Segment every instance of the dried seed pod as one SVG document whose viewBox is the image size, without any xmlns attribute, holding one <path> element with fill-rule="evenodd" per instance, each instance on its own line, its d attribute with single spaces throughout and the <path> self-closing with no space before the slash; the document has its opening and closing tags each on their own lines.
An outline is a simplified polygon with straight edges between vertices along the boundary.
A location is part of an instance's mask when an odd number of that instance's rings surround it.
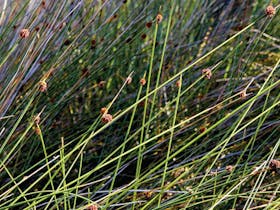
<svg viewBox="0 0 280 210">
<path fill-rule="evenodd" d="M 29 37 L 30 33 L 31 32 L 27 29 L 21 29 L 19 34 L 21 38 L 25 38 Z"/>
<path fill-rule="evenodd" d="M 143 87 L 146 83 L 146 82 L 145 78 L 142 78 L 140 79 L 140 83 Z"/>
<path fill-rule="evenodd" d="M 107 108 L 106 107 L 102 107 L 104 108 L 101 108 L 100 112 L 101 114 L 105 114 L 107 112 Z"/>
<path fill-rule="evenodd" d="M 112 121 L 113 119 L 112 115 L 110 114 L 105 113 L 105 115 L 104 113 L 101 119 L 103 123 L 107 123 Z"/>
<path fill-rule="evenodd" d="M 41 92 L 45 92 L 47 89 L 47 84 L 45 80 L 43 80 L 39 82 L 39 91 Z"/>
<path fill-rule="evenodd" d="M 271 5 L 267 7 L 265 11 L 266 15 L 271 18 L 276 14 L 276 9 Z"/>
<path fill-rule="evenodd" d="M 208 78 L 206 79 L 210 79 L 212 77 L 212 73 L 211 69 L 207 68 L 208 69 L 204 69 L 202 70 L 202 74 L 203 74 Z"/>
<path fill-rule="evenodd" d="M 156 17 L 156 20 L 158 24 L 161 22 L 162 22 L 163 16 L 160 14 L 159 13 Z"/>
</svg>

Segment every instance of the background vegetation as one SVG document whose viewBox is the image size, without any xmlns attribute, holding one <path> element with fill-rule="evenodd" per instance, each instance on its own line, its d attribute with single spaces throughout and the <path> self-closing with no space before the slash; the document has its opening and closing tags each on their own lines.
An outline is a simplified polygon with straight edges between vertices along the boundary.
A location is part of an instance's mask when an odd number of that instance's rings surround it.
<svg viewBox="0 0 280 210">
<path fill-rule="evenodd" d="M 279 155 L 280 133 L 280 115 L 279 111 L 280 95 L 280 72 L 279 1 L 261 0 L 70 0 L 51 1 L 45 0 L 2 0 L 0 22 L 0 181 L 0 209 L 246 209 L 279 209 L 280 169 Z M 264 12 L 270 4 L 276 9 L 275 14 Z"/>
</svg>

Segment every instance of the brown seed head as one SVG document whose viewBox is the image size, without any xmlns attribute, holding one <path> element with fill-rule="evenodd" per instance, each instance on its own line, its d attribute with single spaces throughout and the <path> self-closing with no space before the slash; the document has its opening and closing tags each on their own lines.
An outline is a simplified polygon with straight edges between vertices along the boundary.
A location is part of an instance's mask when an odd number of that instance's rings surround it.
<svg viewBox="0 0 280 210">
<path fill-rule="evenodd" d="M 276 14 L 276 9 L 272 6 L 271 5 L 267 7 L 265 11 L 266 15 L 271 18 Z"/>
<path fill-rule="evenodd" d="M 141 35 L 141 38 L 144 39 L 148 36 L 144 33 L 144 34 Z"/>
<path fill-rule="evenodd" d="M 100 81 L 98 84 L 99 87 L 102 88 L 105 86 L 106 82 L 104 81 Z"/>
<path fill-rule="evenodd" d="M 47 83 L 43 80 L 39 82 L 39 91 L 41 92 L 45 92 L 47 89 Z"/>
<path fill-rule="evenodd" d="M 46 6 L 46 1 L 44 0 L 42 0 L 41 4 L 42 8 L 44 8 L 45 10 Z"/>
<path fill-rule="evenodd" d="M 91 41 L 91 46 L 94 46 L 92 47 L 96 46 L 96 41 L 97 40 L 93 39 Z"/>
<path fill-rule="evenodd" d="M 233 166 L 232 165 L 228 165 L 227 167 L 226 165 L 226 169 L 228 172 L 232 172 L 233 170 Z"/>
<path fill-rule="evenodd" d="M 41 119 L 39 115 L 37 115 L 34 117 L 34 121 L 37 126 L 40 122 L 40 118 Z"/>
<path fill-rule="evenodd" d="M 152 22 L 147 22 L 146 25 L 147 28 L 150 28 L 152 26 Z"/>
<path fill-rule="evenodd" d="M 112 115 L 110 114 L 105 113 L 105 115 L 104 113 L 101 119 L 103 123 L 107 123 L 112 121 L 113 119 Z"/>
<path fill-rule="evenodd" d="M 181 87 L 181 81 L 179 79 L 177 82 L 176 80 L 176 85 L 178 88 Z"/>
<path fill-rule="evenodd" d="M 129 85 L 130 83 L 131 85 L 132 79 L 129 75 L 126 79 L 126 83 Z"/>
<path fill-rule="evenodd" d="M 40 128 L 36 126 L 34 129 L 36 134 L 39 135 L 41 134 L 41 132 Z"/>
<path fill-rule="evenodd" d="M 140 83 L 143 87 L 146 83 L 146 80 L 143 78 L 140 79 Z"/>
<path fill-rule="evenodd" d="M 245 99 L 247 96 L 246 90 L 244 90 L 240 92 L 240 97 L 243 99 Z"/>
<path fill-rule="evenodd" d="M 162 22 L 163 16 L 160 14 L 159 13 L 156 17 L 156 20 L 158 24 L 161 22 Z"/>
<path fill-rule="evenodd" d="M 98 209 L 97 205 L 93 204 L 89 206 L 88 205 L 87 210 L 98 210 Z"/>
<path fill-rule="evenodd" d="M 277 170 L 278 169 L 279 171 L 280 167 L 280 161 L 275 159 L 273 159 L 272 161 L 271 159 L 269 166 L 271 170 Z"/>
<path fill-rule="evenodd" d="M 101 108 L 100 112 L 101 114 L 105 114 L 107 112 L 107 108 L 106 107 L 102 107 L 104 108 Z"/>
<path fill-rule="evenodd" d="M 20 33 L 19 34 L 21 38 L 25 38 L 29 37 L 30 33 L 31 32 L 27 29 L 21 29 Z"/>
<path fill-rule="evenodd" d="M 204 126 L 203 126 L 199 127 L 200 134 L 201 133 L 202 133 L 206 131 L 208 129 Z"/>
<path fill-rule="evenodd" d="M 202 74 L 203 74 L 208 78 L 206 79 L 210 79 L 212 77 L 212 73 L 211 69 L 207 68 L 208 69 L 204 69 L 202 70 Z"/>
<path fill-rule="evenodd" d="M 153 192 L 151 191 L 145 191 L 144 194 L 147 199 L 151 198 L 153 194 Z"/>
</svg>

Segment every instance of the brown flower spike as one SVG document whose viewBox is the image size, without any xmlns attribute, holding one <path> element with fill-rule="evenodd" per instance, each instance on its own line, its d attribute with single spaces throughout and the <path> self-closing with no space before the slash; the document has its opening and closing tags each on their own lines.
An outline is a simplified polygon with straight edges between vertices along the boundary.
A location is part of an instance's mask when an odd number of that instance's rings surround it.
<svg viewBox="0 0 280 210">
<path fill-rule="evenodd" d="M 103 115 L 101 119 L 103 123 L 107 123 L 112 121 L 113 119 L 112 115 L 110 114 L 106 114 L 108 113 L 104 114 Z"/>
<path fill-rule="evenodd" d="M 267 7 L 265 11 L 266 15 L 271 18 L 276 14 L 276 9 L 272 6 L 271 5 Z"/>
<path fill-rule="evenodd" d="M 25 38 L 29 37 L 30 33 L 31 32 L 27 29 L 21 29 L 20 33 L 19 34 L 21 38 Z"/>
</svg>

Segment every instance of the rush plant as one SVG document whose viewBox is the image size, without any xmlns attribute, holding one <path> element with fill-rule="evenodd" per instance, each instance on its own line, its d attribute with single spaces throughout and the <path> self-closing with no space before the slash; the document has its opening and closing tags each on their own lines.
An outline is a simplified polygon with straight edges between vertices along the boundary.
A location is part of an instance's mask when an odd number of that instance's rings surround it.
<svg viewBox="0 0 280 210">
<path fill-rule="evenodd" d="M 280 209 L 280 176 L 280 69 L 279 2 L 263 0 L 171 0 L 56 0 L 0 0 L 0 209 L 159 209 Z"/>
</svg>

